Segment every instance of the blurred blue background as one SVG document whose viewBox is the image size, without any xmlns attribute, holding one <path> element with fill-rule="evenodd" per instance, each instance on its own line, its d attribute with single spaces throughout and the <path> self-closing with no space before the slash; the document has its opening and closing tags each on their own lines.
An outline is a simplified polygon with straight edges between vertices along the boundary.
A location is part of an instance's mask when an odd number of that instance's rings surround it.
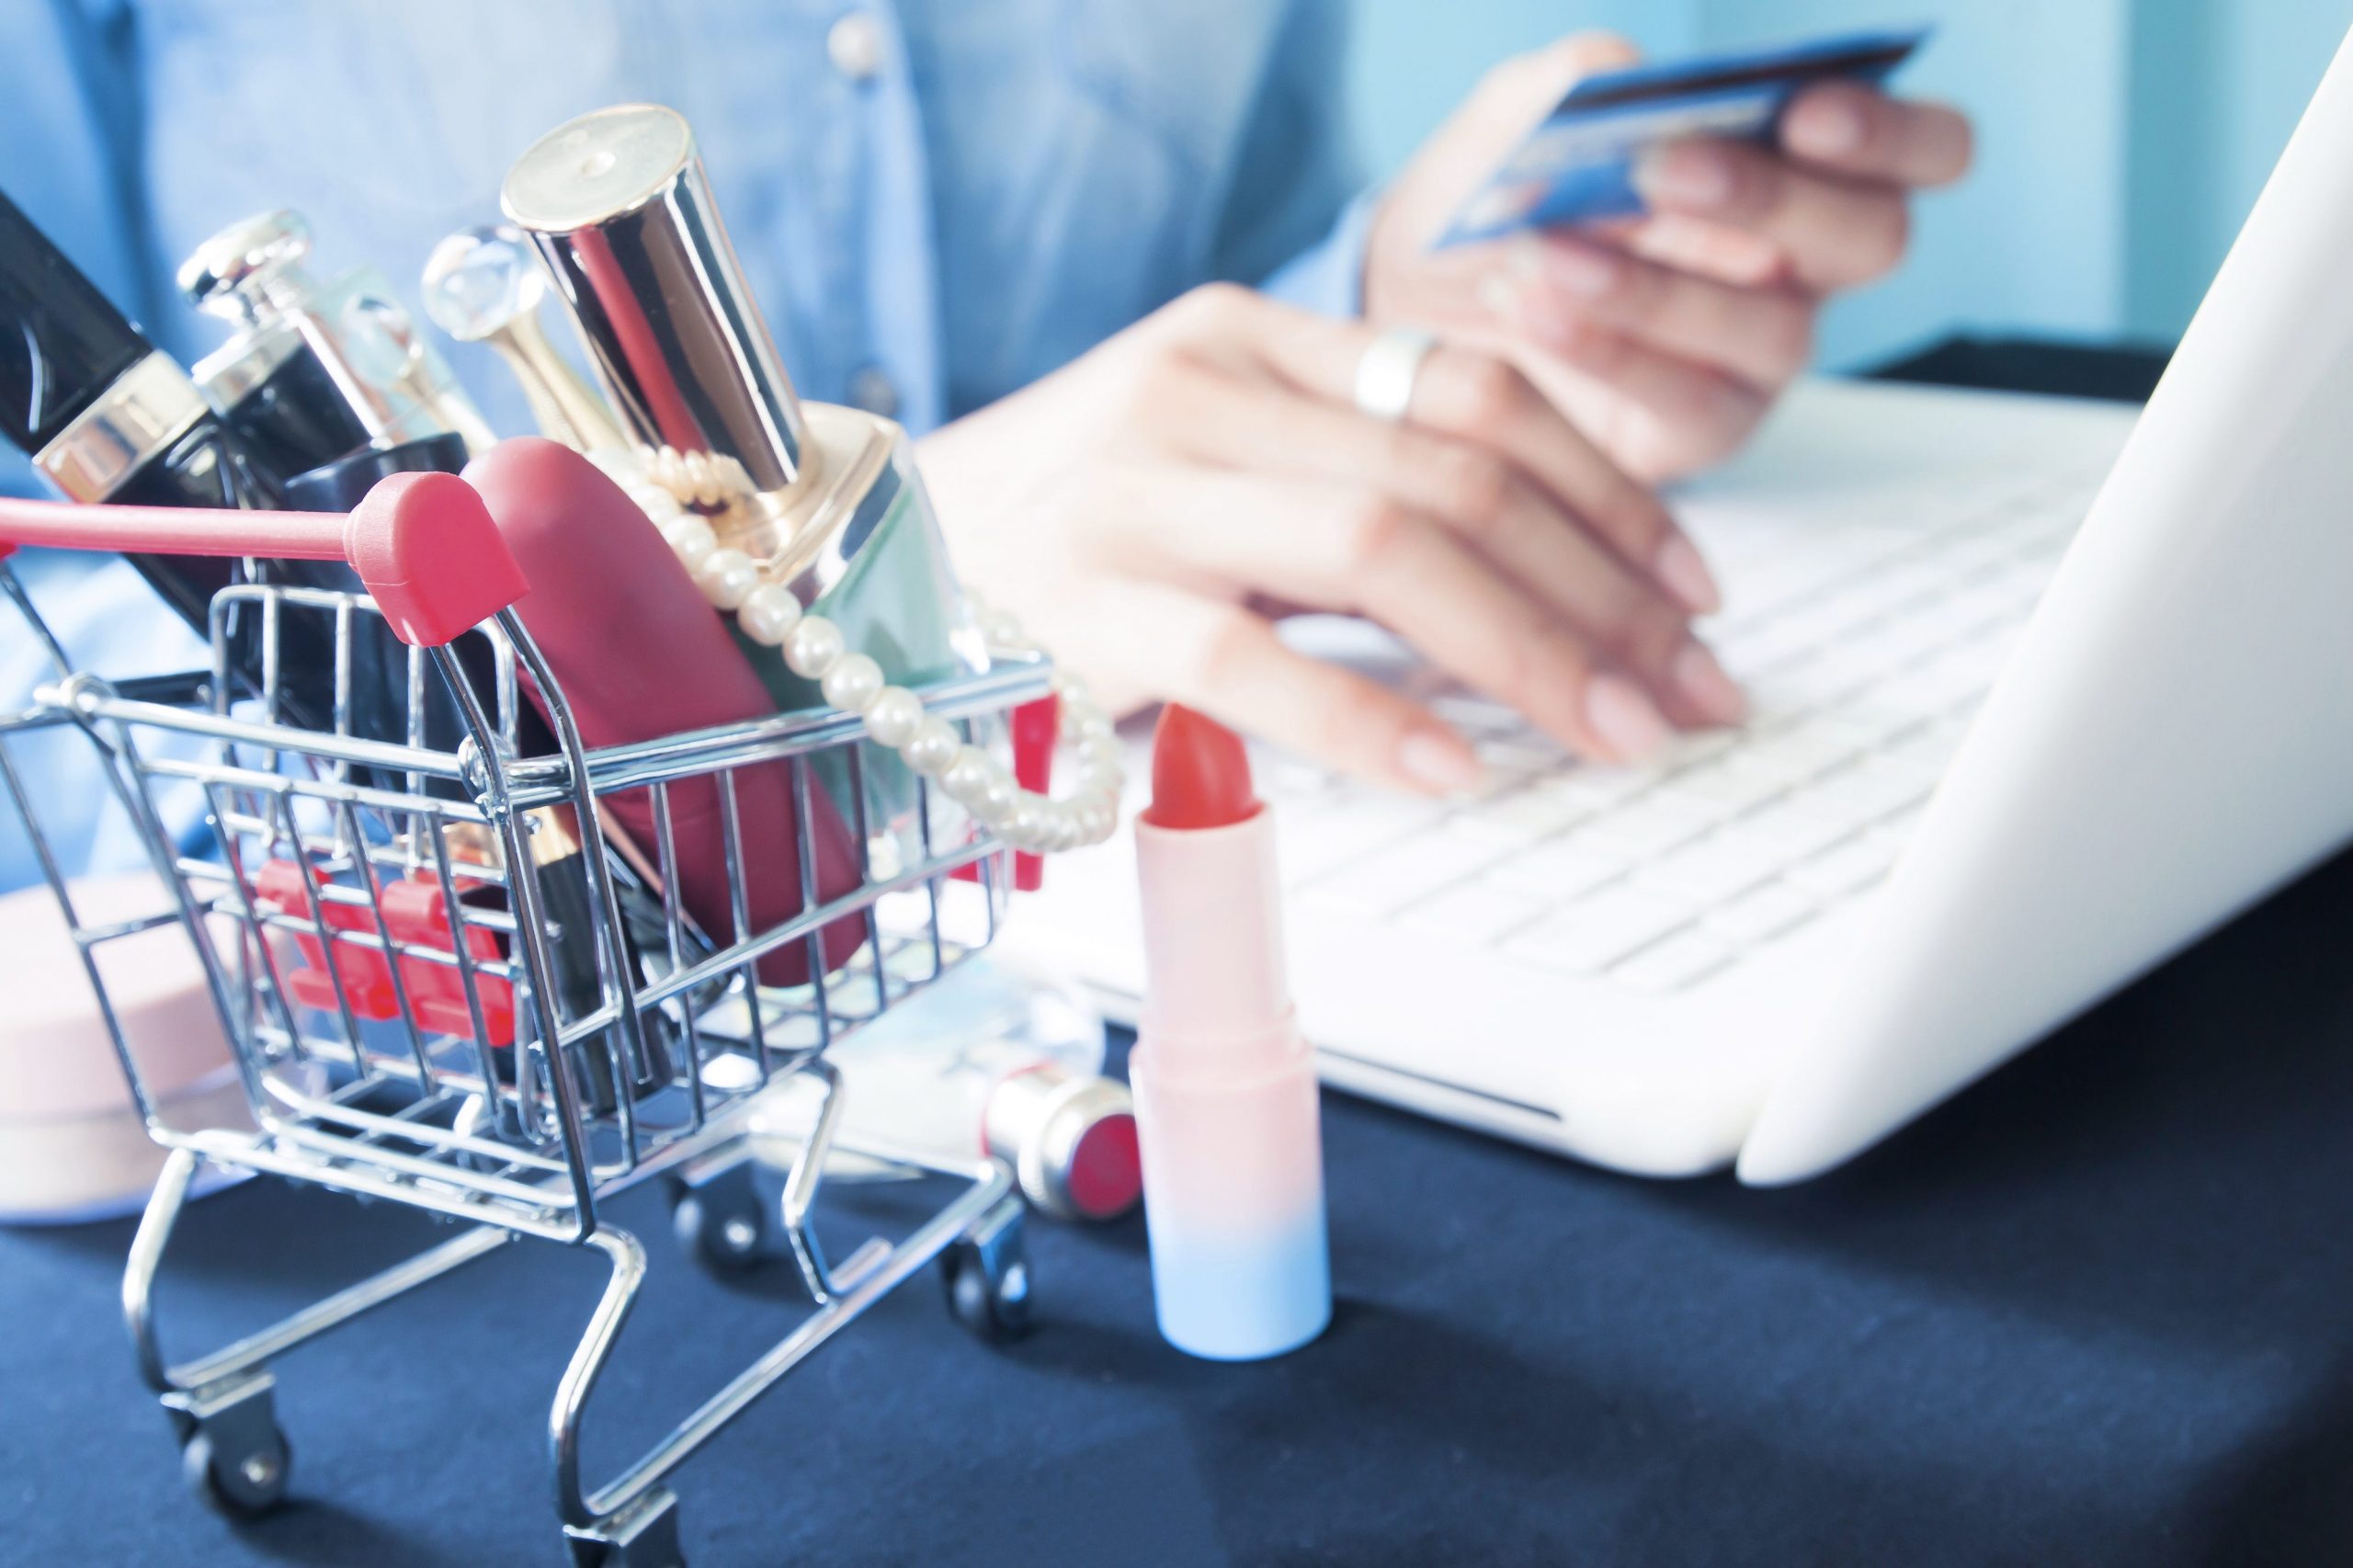
<svg viewBox="0 0 2353 1568">
<path fill-rule="evenodd" d="M 2187 322 L 2353 16 L 2353 0 L 1359 0 L 1349 84 L 1355 131 L 1368 170 L 1392 170 L 1495 59 L 1586 27 L 1619 30 L 1653 56 L 1799 40 L 1823 31 L 1933 23 L 1937 34 L 1897 80 L 1904 90 L 1961 104 L 1978 124 L 1979 166 L 1966 185 L 1921 204 L 1915 256 L 1895 278 L 1834 307 L 1824 324 L 1823 359 L 1833 368 L 1868 362 L 1958 328 L 2099 338 L 2174 338 Z"/>
</svg>

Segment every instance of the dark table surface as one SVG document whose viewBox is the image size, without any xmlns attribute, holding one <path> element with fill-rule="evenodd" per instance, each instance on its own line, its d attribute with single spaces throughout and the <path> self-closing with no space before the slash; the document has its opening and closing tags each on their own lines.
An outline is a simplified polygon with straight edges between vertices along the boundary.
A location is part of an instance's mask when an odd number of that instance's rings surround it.
<svg viewBox="0 0 2353 1568">
<path fill-rule="evenodd" d="M 990 1350 L 949 1324 L 933 1289 L 904 1290 L 755 1409 L 677 1477 L 687 1549 L 696 1563 L 2326 1563 L 2353 1555 L 2353 857 L 2315 871 L 1843 1172 L 1792 1191 L 1628 1180 L 1333 1095 L 1325 1129 L 1338 1313 L 1325 1337 L 1290 1358 L 1241 1367 L 1188 1361 L 1154 1336 L 1141 1224 L 1031 1227 L 1040 1323 L 1026 1342 Z M 115 1307 L 128 1223 L 0 1235 L 0 1563 L 529 1564 L 560 1561 L 541 1453 L 546 1402 L 602 1273 L 594 1257 L 539 1244 L 513 1248 L 279 1362 L 279 1413 L 298 1449 L 294 1501 L 264 1522 L 232 1528 L 187 1499 L 164 1422 L 133 1377 Z M 163 1306 L 184 1347 L 210 1345 L 441 1233 L 404 1213 L 256 1183 L 191 1210 Z M 714 1284 L 668 1248 L 658 1195 L 620 1203 L 617 1219 L 654 1242 L 654 1277 L 592 1415 L 591 1461 L 651 1431 L 774 1338 L 794 1296 L 784 1269 Z M 2153 363 L 2033 348 L 2033 385 L 2144 388 Z M 1911 371 L 1981 382 L 2003 346 L 1975 344 Z"/>
</svg>

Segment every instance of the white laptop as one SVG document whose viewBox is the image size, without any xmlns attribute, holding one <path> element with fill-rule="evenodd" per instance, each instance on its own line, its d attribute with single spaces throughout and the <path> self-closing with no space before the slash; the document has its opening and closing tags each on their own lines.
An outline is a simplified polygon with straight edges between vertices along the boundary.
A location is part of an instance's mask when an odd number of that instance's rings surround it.
<svg viewBox="0 0 2353 1568">
<path fill-rule="evenodd" d="M 1632 772 L 1580 767 L 1495 705 L 1444 688 L 1374 632 L 1336 621 L 1298 630 L 1381 665 L 1478 737 L 1498 778 L 1483 799 L 1432 804 L 1379 793 L 1262 755 L 1261 783 L 1281 821 L 1294 990 L 1327 1082 L 1436 1116 L 1640 1174 L 1683 1176 L 1733 1164 L 1751 1183 L 1799 1181 L 1849 1158 L 2353 837 L 2353 63 L 2340 51 L 2146 410 L 1826 381 L 1801 387 L 1747 456 L 1677 500 L 1724 582 L 1728 608 L 1705 631 L 1754 701 L 1746 730 L 1692 738 L 1661 766 Z M 1131 843 L 1056 860 L 1006 929 L 1018 947 L 1077 970 L 1117 1013 L 1131 1016 L 1142 978 Z"/>
</svg>

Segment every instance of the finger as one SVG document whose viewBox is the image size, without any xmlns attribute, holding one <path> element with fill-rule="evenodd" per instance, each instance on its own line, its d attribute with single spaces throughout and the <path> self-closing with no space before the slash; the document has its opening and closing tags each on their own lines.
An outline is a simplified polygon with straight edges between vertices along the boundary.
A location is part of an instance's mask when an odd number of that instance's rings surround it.
<svg viewBox="0 0 2353 1568">
<path fill-rule="evenodd" d="M 1131 541 L 1141 553 L 1182 574 L 1231 574 L 1233 584 L 1321 608 L 1366 614 L 1395 631 L 1440 669 L 1520 711 L 1544 732 L 1587 756 L 1624 761 L 1653 753 L 1668 740 L 1672 728 L 1657 704 L 1629 674 L 1614 672 L 1588 642 L 1434 520 L 1373 491 L 1326 484 L 1210 475 L 1221 483 L 1189 489 L 1188 528 L 1137 527 Z M 1666 645 L 1708 655 L 1677 629 L 1668 630 Z"/>
<path fill-rule="evenodd" d="M 1545 347 L 1588 322 L 1598 322 L 1673 357 L 1718 369 L 1767 391 L 1778 390 L 1802 369 L 1811 354 L 1814 305 L 1810 296 L 1784 287 L 1736 287 L 1636 256 L 1617 246 L 1563 232 L 1483 247 L 1487 273 L 1486 297 L 1527 338 Z"/>
<path fill-rule="evenodd" d="M 1222 722 L 1350 775 L 1429 795 L 1453 794 L 1477 786 L 1484 772 L 1471 749 L 1452 729 L 1415 703 L 1375 681 L 1286 647 L 1267 619 L 1249 609 L 1162 584 L 1135 581 L 1103 588 L 1101 626 L 1117 629 L 1108 657 L 1131 669 L 1158 694 L 1199 709 Z"/>
<path fill-rule="evenodd" d="M 1505 406 L 1485 418 L 1487 440 L 1416 423 L 1392 424 L 1269 383 L 1233 381 L 1203 369 L 1197 386 L 1164 383 L 1160 395 L 1171 411 L 1162 437 L 1181 452 L 1221 466 L 1370 486 L 1418 511 L 1434 516 L 1558 609 L 1608 640 L 1620 619 L 1611 608 L 1639 603 L 1648 617 L 1681 628 L 1690 614 L 1712 611 L 1720 597 L 1699 555 L 1650 494 L 1633 486 L 1600 508 L 1608 525 L 1594 526 L 1511 460 L 1511 446 L 1538 447 L 1540 460 L 1558 458 L 1540 448 L 1553 427 L 1581 440 L 1518 372 L 1487 360 L 1508 378 Z M 1449 384 L 1447 369 L 1468 356 L 1434 350 L 1414 395 L 1416 410 L 1430 403 L 1439 419 L 1473 430 L 1472 387 Z M 1531 436 L 1492 438 L 1518 417 L 1521 403 L 1533 406 Z"/>
<path fill-rule="evenodd" d="M 1768 392 L 1777 391 L 1803 369 L 1812 354 L 1815 304 L 1810 297 L 1793 289 L 1776 287 L 1740 288 L 1685 272 L 1593 242 L 1562 234 L 1542 241 L 1540 278 L 1556 292 L 1563 314 L 1581 309 L 1592 319 L 1680 360 L 1718 369 Z"/>
<path fill-rule="evenodd" d="M 1621 226 L 1605 236 L 1632 253 L 1658 264 L 1738 288 L 1782 287 L 1791 280 L 1787 255 L 1779 244 L 1746 231 L 1675 213 L 1654 213 Z"/>
<path fill-rule="evenodd" d="M 1377 550 L 1420 543 L 1390 539 L 1388 531 L 1433 522 L 1641 682 L 1676 722 L 1687 725 L 1730 723 L 1745 711 L 1737 688 L 1690 632 L 1688 611 L 1571 518 L 1506 460 L 1473 444 L 1302 399 L 1289 390 L 1222 382 L 1179 422 L 1183 452 L 1250 472 L 1217 503 L 1195 502 L 1197 520 L 1179 531 L 1150 528 L 1163 561 L 1183 571 L 1226 563 L 1237 585 L 1379 616 L 1436 655 L 1449 629 L 1427 633 L 1400 621 L 1388 605 L 1363 597 Z M 1272 511 L 1260 476 L 1276 472 L 1312 482 L 1281 494 L 1280 511 Z M 1472 614 L 1484 602 L 1482 583 L 1471 583 L 1443 614 Z"/>
<path fill-rule="evenodd" d="M 1673 471 L 1687 472 L 1719 460 L 1736 449 L 1763 417 L 1772 403 L 1768 392 L 1710 368 L 1676 358 L 1603 324 L 1588 321 L 1548 347 L 1552 361 L 1608 389 L 1620 407 L 1620 426 L 1609 432 L 1613 451 L 1634 451 L 1647 445 L 1681 454 Z M 1655 437 L 1623 427 L 1630 422 L 1655 427 Z"/>
<path fill-rule="evenodd" d="M 1511 365 L 1485 353 L 1441 345 L 1426 357 L 1415 381 L 1408 423 L 1479 445 L 1520 469 L 1632 566 L 1697 614 L 1712 611 L 1722 599 L 1702 559 L 1655 496 L 1622 472 Z M 1356 371 L 1378 333 L 1367 324 L 1316 316 L 1260 301 L 1255 308 L 1269 312 L 1245 326 L 1238 338 L 1285 381 L 1344 408 L 1353 403 Z"/>
<path fill-rule="evenodd" d="M 1782 246 L 1800 282 L 1819 290 L 1848 287 L 1882 276 L 1900 261 L 1908 239 L 1908 208 L 1902 193 L 1893 187 L 1810 170 L 1756 146 L 1705 138 L 1679 142 L 1642 155 L 1633 175 L 1644 198 L 1657 208 L 1745 228 Z"/>
<path fill-rule="evenodd" d="M 1792 104 L 1780 127 L 1781 144 L 1795 156 L 1843 175 L 1913 187 L 1932 187 L 1951 183 L 1965 174 L 1972 156 L 1972 135 L 1969 120 L 1958 111 L 1945 105 L 1899 101 L 1857 83 L 1829 82 L 1807 89 Z"/>
</svg>

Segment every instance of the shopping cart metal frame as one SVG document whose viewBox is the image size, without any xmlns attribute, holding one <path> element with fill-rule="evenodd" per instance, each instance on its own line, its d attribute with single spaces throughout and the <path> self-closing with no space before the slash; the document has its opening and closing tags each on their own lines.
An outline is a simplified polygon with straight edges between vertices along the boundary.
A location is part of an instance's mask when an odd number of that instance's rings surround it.
<svg viewBox="0 0 2353 1568">
<path fill-rule="evenodd" d="M 58 676 L 24 711 L 0 712 L 0 776 L 67 920 L 141 1117 L 169 1154 L 130 1248 L 121 1302 L 141 1371 L 176 1426 L 190 1485 L 233 1513 L 265 1510 L 285 1494 L 290 1451 L 273 1415 L 270 1362 L 286 1352 L 524 1237 L 598 1249 L 610 1272 L 549 1409 L 549 1452 L 563 1538 L 580 1568 L 664 1568 L 681 1562 L 670 1473 L 842 1328 L 929 1263 L 941 1259 L 956 1314 L 984 1334 L 1018 1328 L 1030 1293 L 1019 1197 L 1000 1162 L 956 1163 L 860 1142 L 854 1152 L 955 1182 L 954 1195 L 895 1244 L 877 1236 L 835 1263 L 818 1243 L 813 1214 L 840 1119 L 840 1080 L 824 1050 L 993 937 L 1005 884 L 1003 846 L 968 823 L 942 841 L 935 824 L 945 799 L 915 778 L 918 856 L 878 869 L 866 823 L 865 741 L 856 717 L 824 710 L 596 751 L 584 747 L 557 679 L 511 607 L 525 586 L 478 497 L 454 482 L 381 490 L 349 518 L 282 514 L 209 515 L 0 501 L 0 541 L 348 560 L 369 594 L 244 583 L 222 591 L 212 608 L 213 667 L 204 679 L 110 684 L 75 669 L 0 551 L 0 588 L 46 649 Z M 631 1312 L 648 1265 L 643 1244 L 600 1216 L 599 1204 L 651 1178 L 743 1191 L 745 1126 L 766 1088 L 801 1073 L 822 1084 L 822 1109 L 784 1175 L 776 1217 L 812 1302 L 810 1312 L 609 1483 L 585 1483 L 579 1450 L 585 1407 Z M 420 1209 L 466 1227 L 448 1240 L 212 1353 L 175 1362 L 163 1350 L 153 1301 L 158 1275 L 200 1166 L 208 1164 Z M 181 1130 L 164 1119 L 109 998 L 97 955 L 109 941 L 176 923 L 198 953 L 244 1088 L 254 1130 Z M 174 907 L 142 920 L 85 924 L 8 742 L 66 726 L 86 736 Z M 801 913 L 767 930 L 749 929 L 736 778 L 761 766 L 790 768 L 800 849 Z M 718 789 L 735 929 L 705 933 L 678 906 L 671 788 L 706 778 Z M 380 616 L 409 644 L 407 744 L 354 734 L 348 703 L 353 648 Z M 337 658 L 332 725 L 307 729 L 280 711 L 279 628 L 294 614 L 329 618 Z M 847 769 L 864 876 L 851 891 L 820 898 L 812 834 L 814 764 L 831 755 Z M 1046 665 L 1028 658 L 925 687 L 926 708 L 972 731 L 1051 690 Z M 552 927 L 529 839 L 545 808 L 569 812 L 593 904 L 587 929 Z M 445 943 L 397 937 L 386 917 L 386 887 L 419 877 L 439 888 Z M 618 880 L 634 864 L 659 897 L 665 953 L 631 952 Z M 215 853 L 193 856 L 176 846 L 155 799 L 164 789 L 201 790 Z M 458 978 L 472 1038 L 426 1028 L 412 994 L 446 969 Z M 659 840 L 631 859 L 606 830 L 611 798 L 643 790 Z M 423 744 L 420 693 L 438 676 L 463 714 L 465 740 L 450 751 Z M 331 1011 L 291 1005 L 287 948 L 307 937 L 334 988 Z M 977 868 L 981 928 L 961 944 L 943 933 L 943 885 L 964 867 Z M 594 944 L 595 1006 L 569 1010 L 558 975 L 558 944 Z M 757 988 L 753 966 L 790 942 L 805 947 L 811 982 L 789 994 Z M 748 1040 L 713 1040 L 698 1031 L 703 1003 L 721 994 L 750 998 Z M 296 908 L 256 889 L 254 855 L 288 849 L 301 879 Z M 556 754 L 516 756 L 524 681 L 540 695 Z M 852 917 L 866 927 L 858 957 L 826 974 L 821 934 Z M 492 986 L 507 986 L 517 1019 L 502 1068 L 483 1003 Z M 357 1017 L 361 972 L 390 983 L 395 1019 Z M 464 636 L 487 648 L 494 690 L 487 704 L 456 650 Z M 242 635 L 261 666 L 243 701 L 228 649 Z M 455 860 L 449 828 L 494 840 L 494 855 Z M 877 909 L 892 901 L 917 909 L 911 927 L 887 931 Z M 675 1035 L 663 1057 L 647 1053 L 656 1023 Z M 485 909 L 459 896 L 485 886 L 504 895 Z M 649 1098 L 624 1091 L 654 1071 Z"/>
</svg>

